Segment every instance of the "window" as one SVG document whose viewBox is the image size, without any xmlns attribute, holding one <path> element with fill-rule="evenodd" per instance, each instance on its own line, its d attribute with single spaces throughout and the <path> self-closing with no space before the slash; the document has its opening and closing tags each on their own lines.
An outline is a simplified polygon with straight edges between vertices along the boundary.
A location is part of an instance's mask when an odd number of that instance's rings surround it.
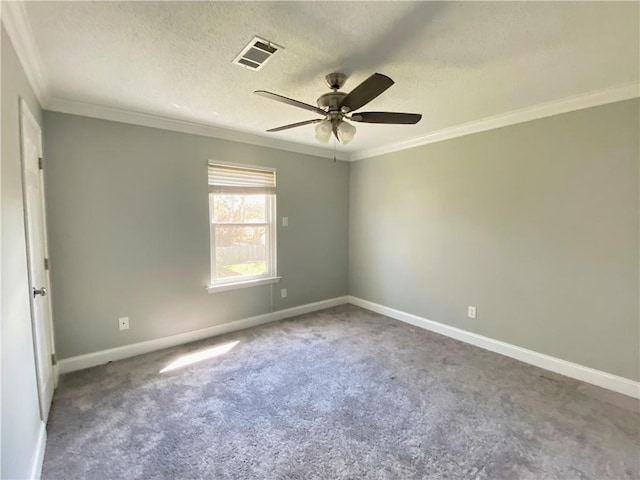
<svg viewBox="0 0 640 480">
<path fill-rule="evenodd" d="M 208 167 L 211 251 L 211 285 L 208 291 L 216 291 L 277 281 L 276 262 L 276 170 L 253 167 L 215 163 L 210 163 Z"/>
</svg>

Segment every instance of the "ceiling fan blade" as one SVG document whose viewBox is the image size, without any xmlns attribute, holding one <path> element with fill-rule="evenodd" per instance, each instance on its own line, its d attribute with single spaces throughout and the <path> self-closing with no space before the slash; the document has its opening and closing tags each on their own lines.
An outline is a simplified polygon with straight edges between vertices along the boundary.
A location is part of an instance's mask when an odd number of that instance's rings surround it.
<svg viewBox="0 0 640 480">
<path fill-rule="evenodd" d="M 345 107 L 350 111 L 357 110 L 374 99 L 394 84 L 394 81 L 390 78 L 379 73 L 375 73 L 365 80 L 347 95 L 341 102 L 340 107 Z"/>
<path fill-rule="evenodd" d="M 388 112 L 362 112 L 351 115 L 351 120 L 358 122 L 369 123 L 392 124 L 416 124 L 421 120 L 422 116 L 421 114 Z"/>
<path fill-rule="evenodd" d="M 309 120 L 283 126 L 274 128 L 267 130 L 267 132 L 276 132 L 293 128 L 310 124 L 317 123 L 318 123 L 324 120 L 322 119 L 312 119 L 314 120 Z"/>
<path fill-rule="evenodd" d="M 327 112 L 315 106 L 273 93 L 266 91 L 262 90 L 258 90 L 253 92 L 260 96 L 293 106 L 301 108 L 318 113 L 324 116 Z"/>
</svg>

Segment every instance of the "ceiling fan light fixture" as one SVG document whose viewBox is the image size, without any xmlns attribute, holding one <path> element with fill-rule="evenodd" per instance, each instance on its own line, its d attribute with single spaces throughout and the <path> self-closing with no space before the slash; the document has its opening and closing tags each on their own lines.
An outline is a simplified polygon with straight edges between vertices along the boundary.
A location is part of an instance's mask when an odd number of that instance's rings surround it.
<svg viewBox="0 0 640 480">
<path fill-rule="evenodd" d="M 356 128 L 349 123 L 343 120 L 338 124 L 337 129 L 337 135 L 338 139 L 341 144 L 345 145 L 352 141 L 354 137 L 356 132 Z"/>
<path fill-rule="evenodd" d="M 328 143 L 332 133 L 332 123 L 327 119 L 325 119 L 315 125 L 315 136 L 318 141 L 322 143 L 327 144 Z"/>
</svg>

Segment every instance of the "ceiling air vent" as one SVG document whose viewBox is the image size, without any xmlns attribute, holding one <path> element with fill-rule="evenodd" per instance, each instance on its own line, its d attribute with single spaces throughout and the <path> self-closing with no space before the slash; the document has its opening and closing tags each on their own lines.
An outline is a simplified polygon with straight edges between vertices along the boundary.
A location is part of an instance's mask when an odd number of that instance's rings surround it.
<svg viewBox="0 0 640 480">
<path fill-rule="evenodd" d="M 232 63 L 254 70 L 260 70 L 273 54 L 283 47 L 281 47 L 259 37 L 254 37 L 253 39 L 232 62 Z"/>
</svg>

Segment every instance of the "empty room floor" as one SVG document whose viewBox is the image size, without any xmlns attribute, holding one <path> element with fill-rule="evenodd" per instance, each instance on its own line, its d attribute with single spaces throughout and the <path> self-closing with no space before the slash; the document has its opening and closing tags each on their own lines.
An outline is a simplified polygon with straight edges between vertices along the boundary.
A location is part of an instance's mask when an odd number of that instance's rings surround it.
<svg viewBox="0 0 640 480">
<path fill-rule="evenodd" d="M 43 470 L 43 479 L 197 479 L 424 479 L 637 479 L 639 474 L 640 424 L 636 401 L 522 363 L 350 305 L 342 306 L 65 375 L 56 391 L 48 426 L 48 439 Z"/>
</svg>

